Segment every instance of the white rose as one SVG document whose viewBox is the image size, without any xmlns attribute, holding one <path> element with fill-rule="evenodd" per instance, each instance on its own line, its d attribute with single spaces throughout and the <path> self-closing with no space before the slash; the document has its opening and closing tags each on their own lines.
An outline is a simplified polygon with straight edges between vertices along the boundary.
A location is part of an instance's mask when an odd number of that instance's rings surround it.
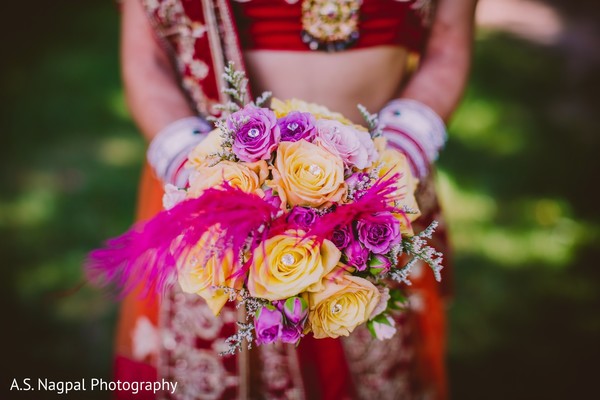
<svg viewBox="0 0 600 400">
<path fill-rule="evenodd" d="M 384 340 L 389 339 L 393 337 L 397 331 L 395 327 L 395 321 L 389 316 L 380 316 L 369 322 L 368 325 L 369 329 L 374 337 L 379 340 Z"/>
<path fill-rule="evenodd" d="M 178 188 L 174 185 L 170 184 L 166 184 L 164 188 L 165 192 L 162 199 L 164 209 L 168 210 L 172 208 L 182 201 L 186 199 L 186 190 Z"/>
</svg>

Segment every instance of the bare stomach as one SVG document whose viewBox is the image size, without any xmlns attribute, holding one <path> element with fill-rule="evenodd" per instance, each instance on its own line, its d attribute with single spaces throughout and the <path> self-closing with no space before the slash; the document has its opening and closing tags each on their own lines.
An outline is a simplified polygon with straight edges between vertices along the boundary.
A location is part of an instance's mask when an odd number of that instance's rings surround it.
<svg viewBox="0 0 600 400">
<path fill-rule="evenodd" d="M 362 123 L 363 121 L 356 107 L 360 103 L 372 112 L 377 112 L 391 99 L 398 96 L 404 75 L 408 52 L 400 47 L 383 46 L 337 53 L 276 51 L 268 50 L 252 50 L 244 53 L 253 93 L 258 94 L 264 91 L 271 91 L 273 96 L 281 99 L 296 98 L 325 105 L 332 110 L 342 113 L 355 122 Z"/>
</svg>

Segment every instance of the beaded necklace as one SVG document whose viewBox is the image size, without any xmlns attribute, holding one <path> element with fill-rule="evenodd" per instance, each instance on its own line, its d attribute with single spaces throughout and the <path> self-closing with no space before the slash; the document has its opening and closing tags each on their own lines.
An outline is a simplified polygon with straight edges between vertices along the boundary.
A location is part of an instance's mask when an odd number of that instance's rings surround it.
<svg viewBox="0 0 600 400">
<path fill-rule="evenodd" d="M 301 7 L 302 11 L 302 41 L 307 44 L 311 50 L 322 50 L 330 52 L 345 50 L 353 44 L 359 37 L 358 23 L 361 4 L 363 0 L 303 0 Z"/>
</svg>

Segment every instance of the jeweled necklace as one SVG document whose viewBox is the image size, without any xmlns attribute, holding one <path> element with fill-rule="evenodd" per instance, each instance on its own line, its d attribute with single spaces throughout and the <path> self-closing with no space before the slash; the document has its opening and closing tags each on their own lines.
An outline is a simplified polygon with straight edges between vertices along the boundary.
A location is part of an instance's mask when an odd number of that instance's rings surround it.
<svg viewBox="0 0 600 400">
<path fill-rule="evenodd" d="M 330 52 L 344 50 L 351 46 L 359 37 L 358 23 L 360 7 L 363 0 L 303 0 L 302 5 L 302 40 L 313 50 L 322 50 Z"/>
</svg>

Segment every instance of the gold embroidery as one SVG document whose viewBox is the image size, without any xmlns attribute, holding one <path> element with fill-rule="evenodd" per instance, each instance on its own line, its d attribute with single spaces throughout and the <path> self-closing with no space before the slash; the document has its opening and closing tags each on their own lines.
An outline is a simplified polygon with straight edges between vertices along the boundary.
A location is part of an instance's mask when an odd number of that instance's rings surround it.
<svg viewBox="0 0 600 400">
<path fill-rule="evenodd" d="M 237 319 L 237 313 L 233 310 L 224 308 L 219 318 L 215 318 L 204 300 L 198 296 L 185 294 L 173 289 L 169 296 L 165 297 L 161 303 L 160 319 L 161 349 L 158 362 L 159 377 L 178 383 L 178 390 L 167 398 L 174 400 L 219 400 L 227 389 L 240 387 L 239 376 L 227 371 L 224 364 L 229 356 L 218 355 L 227 347 L 222 333 L 223 329 L 231 329 Z M 211 342 L 211 347 L 203 349 L 198 347 L 198 341 Z"/>
<path fill-rule="evenodd" d="M 411 325 L 406 315 L 394 316 L 398 331 L 391 339 L 383 340 L 374 339 L 368 330 L 363 326 L 356 329 L 349 337 L 343 338 L 343 345 L 352 375 L 355 380 L 355 386 L 360 399 L 368 399 L 389 400 L 396 399 L 409 400 L 413 399 L 413 387 L 411 387 L 412 361 L 414 357 L 414 350 L 410 343 Z"/>
<path fill-rule="evenodd" d="M 261 383 L 260 381 L 261 395 L 265 398 L 275 400 L 299 400 L 304 399 L 304 393 L 295 346 L 277 342 L 274 343 L 259 346 L 253 351 L 257 351 L 260 357 L 260 371 Z"/>
<path fill-rule="evenodd" d="M 363 0 L 303 0 L 302 5 L 302 40 L 308 45 L 311 50 L 342 51 L 346 49 L 359 38 L 358 24 L 360 7 Z"/>
</svg>

